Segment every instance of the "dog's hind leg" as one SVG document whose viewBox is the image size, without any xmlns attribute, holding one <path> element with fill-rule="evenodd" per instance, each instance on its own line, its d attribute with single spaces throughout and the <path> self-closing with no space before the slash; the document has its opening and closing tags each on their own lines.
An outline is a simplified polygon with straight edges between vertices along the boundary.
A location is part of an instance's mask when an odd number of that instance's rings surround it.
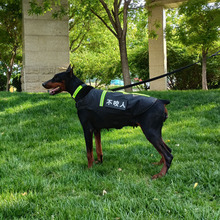
<svg viewBox="0 0 220 220">
<path fill-rule="evenodd" d="M 143 129 L 145 135 L 150 142 L 154 146 L 161 156 L 162 157 L 159 163 L 163 164 L 163 166 L 160 172 L 152 177 L 152 179 L 155 179 L 164 176 L 167 172 L 171 164 L 173 157 L 171 153 L 167 149 L 161 137 L 158 133 L 160 132 L 156 131 L 151 131 L 153 130 L 147 131 L 142 128 L 142 131 Z"/>
<path fill-rule="evenodd" d="M 155 162 L 152 164 L 156 165 L 160 165 L 164 164 L 164 159 L 163 156 L 159 162 Z M 165 143 L 162 139 L 162 141 L 167 151 L 168 150 L 171 154 L 172 151 Z"/>
<path fill-rule="evenodd" d="M 99 129 L 98 131 L 96 131 L 94 132 L 95 138 L 96 147 L 97 159 L 96 163 L 102 163 L 103 161 L 103 155 L 101 143 L 101 133 Z"/>
<path fill-rule="evenodd" d="M 92 142 L 93 133 L 92 129 L 87 128 L 83 127 L 85 140 L 86 142 L 87 157 L 88 161 L 88 168 L 92 167 L 94 159 L 93 154 L 93 140 Z"/>
<path fill-rule="evenodd" d="M 166 149 L 171 153 L 172 151 L 165 143 L 162 139 L 162 141 Z"/>
<path fill-rule="evenodd" d="M 161 156 L 162 157 L 159 163 L 157 164 L 163 164 L 163 166 L 160 172 L 152 177 L 154 179 L 164 176 L 167 172 L 171 164 L 173 157 L 171 153 L 171 149 L 164 143 L 161 136 L 161 132 L 163 123 L 163 118 L 153 113 L 151 114 L 147 114 L 143 116 L 142 117 L 139 123 L 142 130 L 146 137 L 153 146 L 154 146 Z"/>
<path fill-rule="evenodd" d="M 159 162 L 153 162 L 153 165 L 160 165 L 164 164 L 164 161 L 163 156 Z"/>
</svg>

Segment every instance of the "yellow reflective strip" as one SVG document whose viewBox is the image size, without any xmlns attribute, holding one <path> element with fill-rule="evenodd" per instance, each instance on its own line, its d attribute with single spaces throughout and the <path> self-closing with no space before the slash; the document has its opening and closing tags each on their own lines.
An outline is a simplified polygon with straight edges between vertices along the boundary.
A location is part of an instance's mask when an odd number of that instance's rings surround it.
<svg viewBox="0 0 220 220">
<path fill-rule="evenodd" d="M 100 105 L 98 106 L 103 107 L 104 103 L 104 101 L 107 91 L 104 90 L 102 93 L 100 100 Z"/>
<path fill-rule="evenodd" d="M 81 86 L 82 85 L 78 86 L 73 95 L 74 100 L 75 98 L 79 92 L 83 87 Z"/>
<path fill-rule="evenodd" d="M 150 97 L 149 95 L 138 93 L 132 93 L 122 92 L 120 93 L 127 94 L 137 95 L 141 96 Z"/>
</svg>

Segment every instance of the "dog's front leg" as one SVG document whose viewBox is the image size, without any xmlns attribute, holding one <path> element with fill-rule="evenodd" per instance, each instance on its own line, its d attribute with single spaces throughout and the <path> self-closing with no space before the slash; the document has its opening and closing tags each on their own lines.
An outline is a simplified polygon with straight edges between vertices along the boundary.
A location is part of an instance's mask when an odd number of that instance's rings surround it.
<svg viewBox="0 0 220 220">
<path fill-rule="evenodd" d="M 95 131 L 94 133 L 95 135 L 96 151 L 97 155 L 97 159 L 96 163 L 102 163 L 103 161 L 103 156 L 101 142 L 101 134 L 100 129 L 99 131 Z"/>
<path fill-rule="evenodd" d="M 83 128 L 84 130 L 84 135 L 86 143 L 87 156 L 88 162 L 88 168 L 91 168 L 93 164 L 94 159 L 93 154 L 93 143 L 92 139 L 93 135 L 93 131 L 92 130 L 87 128 Z"/>
</svg>

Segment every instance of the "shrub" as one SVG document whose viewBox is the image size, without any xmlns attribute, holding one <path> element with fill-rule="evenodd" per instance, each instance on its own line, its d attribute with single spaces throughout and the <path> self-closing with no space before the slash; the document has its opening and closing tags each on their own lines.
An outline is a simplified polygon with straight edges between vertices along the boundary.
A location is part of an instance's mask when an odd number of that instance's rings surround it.
<svg viewBox="0 0 220 220">
<path fill-rule="evenodd" d="M 17 74 L 12 76 L 12 84 L 17 90 L 17 92 L 21 92 L 22 91 L 21 86 L 21 74 L 19 73 Z"/>
<path fill-rule="evenodd" d="M 4 74 L 0 73 L 0 91 L 5 91 L 6 90 L 6 86 L 7 78 Z"/>
<path fill-rule="evenodd" d="M 189 89 L 201 89 L 202 87 L 202 68 L 201 64 L 198 64 L 191 67 L 168 77 L 170 89 L 174 89 L 184 90 Z M 200 59 L 195 55 L 188 54 L 185 48 L 179 47 L 178 46 L 168 45 L 168 71 L 172 71 L 181 67 L 183 67 L 198 61 Z M 219 57 L 213 57 L 207 60 L 207 74 L 208 88 L 211 89 L 215 88 L 219 88 L 220 84 L 220 73 L 219 75 L 220 68 L 220 61 Z"/>
</svg>

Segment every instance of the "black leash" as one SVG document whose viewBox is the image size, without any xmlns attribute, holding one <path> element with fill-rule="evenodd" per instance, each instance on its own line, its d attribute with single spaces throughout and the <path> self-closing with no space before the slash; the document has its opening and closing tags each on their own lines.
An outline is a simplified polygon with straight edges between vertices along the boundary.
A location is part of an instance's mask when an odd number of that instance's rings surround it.
<svg viewBox="0 0 220 220">
<path fill-rule="evenodd" d="M 200 61 L 193 63 L 186 66 L 180 68 L 168 73 L 160 75 L 156 77 L 149 79 L 139 82 L 128 85 L 125 86 L 112 89 L 109 90 L 113 91 L 117 91 L 123 89 L 129 88 L 135 86 L 149 82 L 165 77 L 181 71 L 185 69 L 190 68 L 190 67 L 195 65 L 199 63 L 201 63 L 201 61 Z M 210 56 L 206 58 L 208 59 L 217 55 L 220 53 L 220 50 Z"/>
</svg>

